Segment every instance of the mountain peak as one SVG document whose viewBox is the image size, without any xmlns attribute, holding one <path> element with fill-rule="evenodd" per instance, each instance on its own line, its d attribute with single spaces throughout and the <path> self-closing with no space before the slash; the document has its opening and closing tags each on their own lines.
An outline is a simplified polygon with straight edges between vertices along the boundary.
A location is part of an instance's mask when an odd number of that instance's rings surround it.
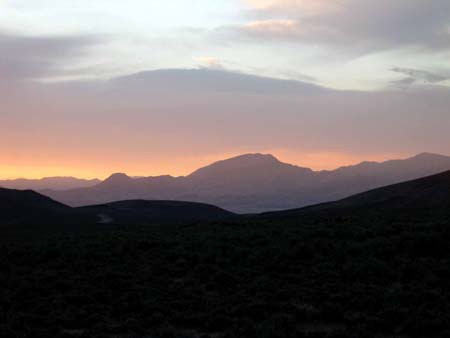
<svg viewBox="0 0 450 338">
<path fill-rule="evenodd" d="M 430 159 L 441 158 L 445 158 L 446 156 L 438 154 L 427 152 L 423 152 L 418 154 L 413 157 L 415 159 Z"/>
<path fill-rule="evenodd" d="M 103 181 L 103 183 L 114 184 L 118 184 L 126 182 L 129 182 L 131 179 L 131 177 L 130 177 L 124 173 L 115 173 L 113 174 Z"/>
<path fill-rule="evenodd" d="M 255 178 L 255 175 L 262 175 L 266 178 L 272 174 L 278 177 L 284 172 L 285 173 L 294 171 L 298 173 L 310 173 L 311 169 L 299 167 L 281 162 L 277 158 L 270 154 L 252 153 L 248 153 L 219 161 L 199 169 L 188 176 L 189 178 L 214 179 L 218 182 L 225 179 L 229 181 L 231 177 L 247 180 L 251 177 Z"/>
<path fill-rule="evenodd" d="M 251 167 L 261 167 L 261 165 L 265 165 L 282 164 L 279 160 L 272 155 L 268 154 L 254 153 L 250 153 L 246 154 L 240 155 L 223 160 L 218 161 L 209 165 L 199 169 L 190 175 L 195 175 L 206 171 L 215 170 L 226 170 L 239 169 Z"/>
<path fill-rule="evenodd" d="M 245 154 L 233 157 L 219 162 L 259 162 L 259 163 L 263 162 L 280 163 L 280 161 L 274 156 L 270 154 L 254 153 L 247 153 L 249 154 Z"/>
</svg>

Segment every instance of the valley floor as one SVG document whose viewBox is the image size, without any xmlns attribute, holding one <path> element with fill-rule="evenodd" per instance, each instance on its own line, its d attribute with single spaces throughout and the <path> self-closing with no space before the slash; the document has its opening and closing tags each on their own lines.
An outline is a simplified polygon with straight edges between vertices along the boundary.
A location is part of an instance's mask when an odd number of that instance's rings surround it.
<svg viewBox="0 0 450 338">
<path fill-rule="evenodd" d="M 450 337 L 450 230 L 448 217 L 416 216 L 363 216 L 349 215 L 336 217 L 323 215 L 311 218 L 261 219 L 252 218 L 229 222 L 145 226 L 123 226 L 101 225 L 79 228 L 1 228 L 0 253 L 0 337 L 6 337 L 240 337 L 343 337 Z"/>
</svg>

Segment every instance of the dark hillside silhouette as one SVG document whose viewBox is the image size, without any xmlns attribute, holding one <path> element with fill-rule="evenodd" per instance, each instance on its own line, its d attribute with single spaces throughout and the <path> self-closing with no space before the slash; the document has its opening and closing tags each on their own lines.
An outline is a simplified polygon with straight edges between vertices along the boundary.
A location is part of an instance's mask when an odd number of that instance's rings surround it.
<svg viewBox="0 0 450 338">
<path fill-rule="evenodd" d="M 163 221 L 183 222 L 190 221 L 202 221 L 223 220 L 236 218 L 237 215 L 212 205 L 191 202 L 173 201 L 155 201 L 133 200 L 114 202 L 108 204 L 83 207 L 80 210 L 99 216 L 100 223 L 111 224 L 121 224 L 125 225 L 134 224 L 148 224 Z"/>
<path fill-rule="evenodd" d="M 191 202 L 173 201 L 155 201 L 135 200 L 119 201 L 102 205 L 97 205 L 80 208 L 73 208 L 60 203 L 31 190 L 20 191 L 0 188 L 0 226 L 21 225 L 19 226 L 35 225 L 42 229 L 47 225 L 60 225 L 62 229 L 64 225 L 72 225 L 76 226 L 93 224 L 120 224 L 124 225 L 151 224 L 161 221 L 173 221 L 181 223 L 200 221 L 209 221 L 231 219 L 237 217 L 237 215 L 212 205 Z"/>
<path fill-rule="evenodd" d="M 72 208 L 66 206 L 47 197 L 30 190 L 20 191 L 0 188 L 0 226 L 4 225 L 25 224 L 35 224 L 39 223 L 43 224 L 51 222 L 58 222 L 67 215 L 70 215 Z"/>
<path fill-rule="evenodd" d="M 444 213 L 450 215 L 450 170 L 442 173 L 414 180 L 383 187 L 357 194 L 341 200 L 312 206 L 303 208 L 274 212 L 264 213 L 261 215 L 277 218 L 285 216 L 293 216 L 298 217 L 304 215 L 337 214 L 350 215 L 356 212 L 361 214 L 382 213 L 389 215 L 395 214 L 400 215 L 410 214 L 415 215 L 421 213 Z"/>
</svg>

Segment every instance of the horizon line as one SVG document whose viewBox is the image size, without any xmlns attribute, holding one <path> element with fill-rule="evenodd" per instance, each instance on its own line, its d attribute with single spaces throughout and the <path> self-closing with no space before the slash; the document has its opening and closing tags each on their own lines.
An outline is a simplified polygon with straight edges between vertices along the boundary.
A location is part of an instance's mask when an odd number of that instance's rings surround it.
<svg viewBox="0 0 450 338">
<path fill-rule="evenodd" d="M 103 181 L 115 174 L 124 174 L 131 178 L 141 178 L 154 177 L 169 176 L 177 178 L 178 177 L 186 177 L 198 170 L 202 168 L 207 167 L 216 163 L 229 160 L 240 157 L 250 155 L 254 155 L 271 156 L 281 163 L 295 166 L 312 170 L 314 172 L 332 171 L 348 167 L 356 166 L 365 163 L 375 163 L 380 164 L 397 160 L 407 160 L 422 155 L 432 155 L 449 157 L 449 155 L 433 152 L 421 152 L 410 155 L 405 155 L 398 158 L 389 158 L 382 160 L 366 160 L 344 164 L 338 166 L 331 169 L 321 169 L 313 168 L 296 163 L 280 160 L 280 158 L 272 153 L 254 152 L 248 152 L 235 155 L 213 161 L 199 167 L 183 175 L 179 175 L 166 173 L 148 175 L 138 174 L 129 174 L 125 171 L 113 171 L 103 176 L 93 177 L 95 176 L 86 177 L 82 176 L 61 174 L 62 175 L 49 175 L 38 177 L 27 177 L 23 176 L 11 177 L 0 177 L 0 181 L 31 180 L 41 180 L 51 178 L 60 178 L 86 180 L 86 181 L 95 180 Z"/>
</svg>

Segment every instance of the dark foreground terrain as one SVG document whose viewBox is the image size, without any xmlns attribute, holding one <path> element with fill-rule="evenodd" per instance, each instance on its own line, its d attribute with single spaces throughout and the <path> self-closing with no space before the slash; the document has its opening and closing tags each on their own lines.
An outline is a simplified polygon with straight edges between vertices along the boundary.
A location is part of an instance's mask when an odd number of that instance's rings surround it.
<svg viewBox="0 0 450 338">
<path fill-rule="evenodd" d="M 450 173 L 422 181 L 414 181 L 412 191 L 404 185 L 356 197 L 347 201 L 307 210 L 211 222 L 193 222 L 181 224 L 141 225 L 85 224 L 81 226 L 0 226 L 0 337 L 229 337 L 343 337 L 365 338 L 376 337 L 450 337 L 450 211 L 447 207 L 450 197 L 441 192 L 450 185 Z M 421 200 L 418 196 L 411 205 L 402 200 L 427 186 L 423 199 L 428 201 L 434 189 L 440 190 L 439 198 L 420 208 Z"/>
</svg>

